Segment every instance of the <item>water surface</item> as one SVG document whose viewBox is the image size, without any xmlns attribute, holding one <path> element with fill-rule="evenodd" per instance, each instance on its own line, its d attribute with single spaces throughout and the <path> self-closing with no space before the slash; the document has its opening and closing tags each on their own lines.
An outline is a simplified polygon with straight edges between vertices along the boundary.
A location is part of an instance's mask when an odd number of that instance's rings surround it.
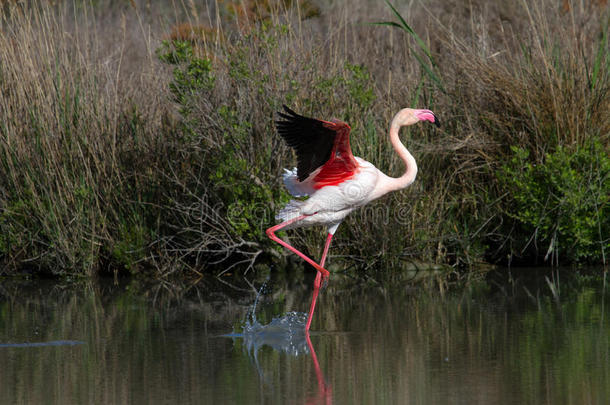
<svg viewBox="0 0 610 405">
<path fill-rule="evenodd" d="M 310 279 L 271 280 L 257 306 L 254 319 L 250 316 L 257 292 L 241 279 L 226 279 L 232 286 L 212 280 L 189 284 L 160 283 L 145 285 L 132 281 L 91 283 L 66 286 L 51 282 L 3 280 L 0 285 L 0 404 L 72 403 L 236 403 L 443 404 L 606 404 L 610 395 L 610 324 L 602 280 L 597 277 L 563 277 L 553 286 L 543 277 L 505 279 L 499 276 L 442 294 L 421 286 L 333 279 L 324 291 L 309 336 L 297 327 L 309 305 Z M 251 282 L 257 289 L 263 282 Z"/>
</svg>

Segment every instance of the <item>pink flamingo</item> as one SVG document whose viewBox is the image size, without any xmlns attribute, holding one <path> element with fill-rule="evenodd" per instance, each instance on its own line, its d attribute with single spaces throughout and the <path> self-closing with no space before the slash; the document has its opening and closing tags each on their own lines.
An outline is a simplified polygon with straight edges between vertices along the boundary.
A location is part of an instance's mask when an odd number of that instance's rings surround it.
<svg viewBox="0 0 610 405">
<path fill-rule="evenodd" d="M 415 179 L 417 172 L 416 161 L 399 139 L 399 129 L 403 126 L 411 125 L 421 121 L 430 121 L 440 127 L 438 119 L 431 110 L 406 108 L 399 111 L 392 120 L 389 133 L 390 142 L 407 167 L 404 174 L 397 178 L 387 176 L 370 163 L 352 154 L 349 139 L 350 127 L 345 123 L 337 120 L 325 121 L 301 116 L 284 105 L 285 113 L 278 113 L 283 120 L 276 121 L 277 130 L 291 148 L 296 151 L 298 164 L 292 171 L 286 170 L 283 176 L 284 183 L 289 192 L 296 197 L 310 196 L 305 200 L 291 200 L 279 213 L 276 217 L 281 223 L 267 229 L 266 233 L 273 240 L 299 256 L 314 267 L 318 271 L 314 283 L 314 290 L 305 331 L 309 330 L 320 287 L 326 284 L 329 274 L 324 266 L 331 240 L 339 225 L 350 212 L 392 191 L 400 190 L 410 185 Z M 281 229 L 290 229 L 313 225 L 326 225 L 328 232 L 321 260 L 319 264 L 274 234 Z"/>
</svg>

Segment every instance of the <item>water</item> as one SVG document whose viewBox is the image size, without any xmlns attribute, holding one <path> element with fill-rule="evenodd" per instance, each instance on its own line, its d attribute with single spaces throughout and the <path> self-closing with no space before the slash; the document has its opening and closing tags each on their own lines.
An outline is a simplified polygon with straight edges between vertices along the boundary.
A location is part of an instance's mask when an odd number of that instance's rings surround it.
<svg viewBox="0 0 610 405">
<path fill-rule="evenodd" d="M 321 297 L 310 335 L 302 332 L 311 291 L 310 279 L 272 280 L 253 313 L 257 292 L 238 280 L 230 280 L 232 287 L 212 281 L 176 285 L 161 283 L 146 285 L 131 281 L 68 286 L 51 283 L 3 280 L 0 285 L 0 404 L 135 403 L 219 403 L 452 404 L 607 404 L 610 397 L 610 327 L 607 298 L 600 279 L 579 276 L 572 279 L 563 275 L 553 289 L 544 277 L 505 279 L 499 277 L 442 295 L 436 289 L 390 284 L 333 279 Z"/>
</svg>

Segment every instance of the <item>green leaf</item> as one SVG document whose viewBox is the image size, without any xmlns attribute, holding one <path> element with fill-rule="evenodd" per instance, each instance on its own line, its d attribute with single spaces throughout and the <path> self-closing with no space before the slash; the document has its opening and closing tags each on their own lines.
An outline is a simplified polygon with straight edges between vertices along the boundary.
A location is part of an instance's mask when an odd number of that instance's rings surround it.
<svg viewBox="0 0 610 405">
<path fill-rule="evenodd" d="M 428 64 L 423 58 L 418 55 L 417 51 L 410 47 L 415 57 L 425 73 L 440 90 L 444 93 L 446 92 L 442 83 L 442 81 L 438 74 L 434 70 L 436 64 L 428 48 L 425 43 L 409 25 L 393 5 L 387 0 L 386 2 L 394 14 L 398 19 L 400 23 L 390 21 L 372 22 L 370 25 L 388 26 L 398 28 L 403 30 L 413 37 L 421 51 L 426 55 L 431 65 Z"/>
<path fill-rule="evenodd" d="M 410 26 L 409 26 L 401 15 L 391 3 L 387 0 L 385 1 L 399 20 L 401 24 L 403 29 L 412 35 L 420 47 L 428 57 L 433 65 L 436 66 L 436 65 L 425 43 Z"/>
</svg>

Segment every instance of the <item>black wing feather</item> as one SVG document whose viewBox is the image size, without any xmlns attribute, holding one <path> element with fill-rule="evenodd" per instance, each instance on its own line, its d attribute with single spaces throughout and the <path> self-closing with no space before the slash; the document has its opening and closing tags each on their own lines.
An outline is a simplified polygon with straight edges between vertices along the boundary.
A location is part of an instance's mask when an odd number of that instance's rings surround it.
<svg viewBox="0 0 610 405">
<path fill-rule="evenodd" d="M 285 113 L 279 112 L 278 114 L 283 120 L 276 121 L 276 127 L 279 134 L 296 153 L 298 162 L 297 167 L 297 176 L 299 181 L 305 180 L 310 174 L 329 160 L 335 142 L 336 132 L 324 126 L 324 122 L 319 120 L 302 116 L 296 113 L 285 105 L 284 106 Z"/>
</svg>

